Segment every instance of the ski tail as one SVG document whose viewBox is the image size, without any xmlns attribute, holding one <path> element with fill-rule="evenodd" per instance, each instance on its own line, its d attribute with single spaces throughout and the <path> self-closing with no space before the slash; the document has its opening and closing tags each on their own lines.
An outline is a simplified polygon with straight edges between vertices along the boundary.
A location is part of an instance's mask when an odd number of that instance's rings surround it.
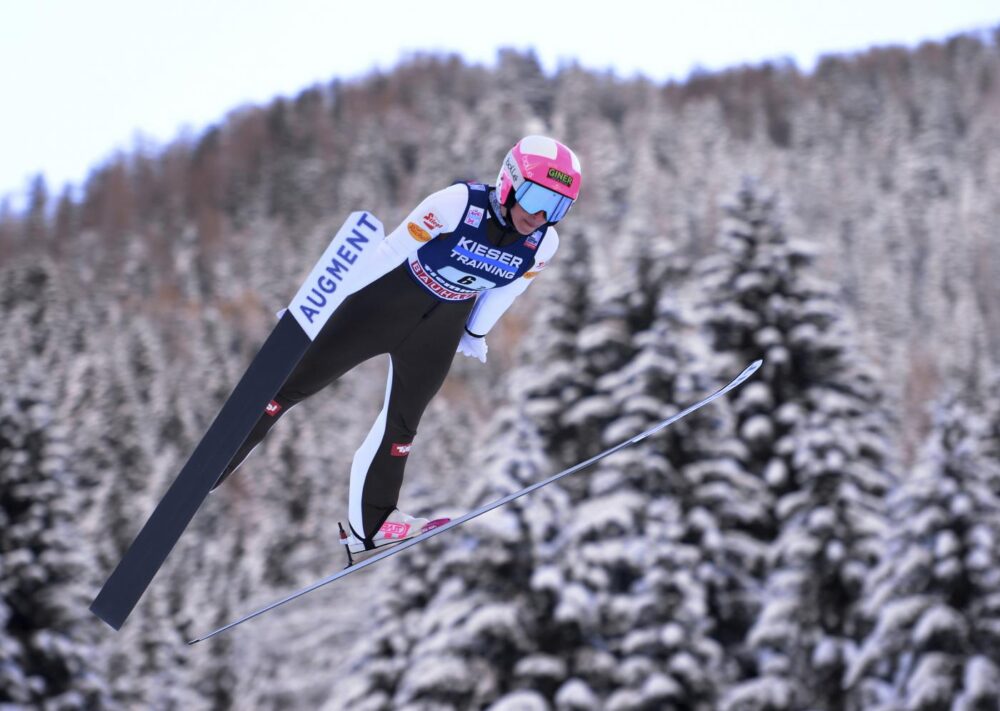
<svg viewBox="0 0 1000 711">
<path fill-rule="evenodd" d="M 115 630 L 120 629 L 222 472 L 247 436 L 267 403 L 274 396 L 310 342 L 291 315 L 287 315 L 276 326 L 183 468 L 121 559 L 89 607 L 91 611 Z"/>
<path fill-rule="evenodd" d="M 90 610 L 114 629 L 120 629 L 162 565 L 187 526 L 249 434 L 266 406 L 280 389 L 326 321 L 346 296 L 348 289 L 340 289 L 328 297 L 324 288 L 322 305 L 315 305 L 317 279 L 324 278 L 330 261 L 349 245 L 356 256 L 344 279 L 357 273 L 359 258 L 369 259 L 385 234 L 381 222 L 368 212 L 353 212 L 339 230 L 256 356 L 189 459 L 132 543 L 91 604 Z"/>
</svg>

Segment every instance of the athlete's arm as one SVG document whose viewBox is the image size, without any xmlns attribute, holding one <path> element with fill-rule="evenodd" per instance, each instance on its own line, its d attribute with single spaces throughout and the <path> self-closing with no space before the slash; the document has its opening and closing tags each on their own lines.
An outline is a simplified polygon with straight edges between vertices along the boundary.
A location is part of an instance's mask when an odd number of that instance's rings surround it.
<svg viewBox="0 0 1000 711">
<path fill-rule="evenodd" d="M 544 239 L 539 247 L 532 266 L 522 277 L 509 284 L 485 291 L 478 296 L 472 312 L 467 320 L 466 327 L 467 334 L 474 337 L 484 337 L 497 322 L 518 296 L 528 288 L 536 276 L 548 266 L 558 247 L 559 239 L 554 227 L 549 227 Z"/>
<path fill-rule="evenodd" d="M 464 184 L 455 184 L 428 196 L 391 232 L 377 246 L 370 259 L 365 260 L 351 286 L 350 293 L 357 291 L 373 282 L 399 265 L 424 244 L 440 234 L 454 231 L 461 220 L 468 202 L 468 187 Z"/>
</svg>

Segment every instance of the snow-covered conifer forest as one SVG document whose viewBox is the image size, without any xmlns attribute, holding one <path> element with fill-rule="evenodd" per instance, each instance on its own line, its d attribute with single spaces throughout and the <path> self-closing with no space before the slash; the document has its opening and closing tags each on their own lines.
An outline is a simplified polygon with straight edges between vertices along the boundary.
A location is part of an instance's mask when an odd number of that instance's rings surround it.
<svg viewBox="0 0 1000 711">
<path fill-rule="evenodd" d="M 748 711 L 996 710 L 1000 702 L 1000 27 L 992 33 L 826 58 L 809 74 L 779 63 L 694 75 L 679 84 L 620 78 L 570 65 L 546 75 L 533 55 L 506 50 L 489 69 L 446 56 L 415 56 L 388 73 L 312 87 L 264 106 L 238 108 L 212 128 L 110 157 L 76 190 L 53 191 L 39 178 L 24 210 L 0 206 L 0 709 L 299 709 L 561 711 L 658 709 Z M 489 362 L 457 357 L 448 382 L 425 416 L 408 465 L 400 507 L 411 513 L 454 516 L 569 466 L 647 428 L 722 385 L 757 357 L 765 367 L 734 395 L 574 476 L 196 647 L 184 642 L 340 568 L 337 521 L 345 519 L 349 461 L 382 405 L 386 361 L 373 359 L 289 414 L 235 477 L 206 501 L 122 631 L 115 633 L 87 611 L 89 603 L 189 455 L 299 284 L 349 212 L 369 208 L 391 228 L 423 197 L 459 179 L 493 181 L 505 150 L 526 132 L 554 135 L 578 151 L 585 169 L 581 200 L 560 226 L 561 248 L 549 268 L 489 335 Z"/>
</svg>

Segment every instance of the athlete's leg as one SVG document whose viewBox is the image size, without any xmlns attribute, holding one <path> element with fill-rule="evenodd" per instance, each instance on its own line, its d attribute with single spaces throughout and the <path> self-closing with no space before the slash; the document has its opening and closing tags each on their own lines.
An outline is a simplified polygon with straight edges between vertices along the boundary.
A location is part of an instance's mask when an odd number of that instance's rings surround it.
<svg viewBox="0 0 1000 711">
<path fill-rule="evenodd" d="M 413 299 L 401 298 L 401 292 L 412 292 L 415 286 L 406 274 L 396 270 L 345 300 L 329 320 L 258 421 L 213 488 L 217 487 L 245 460 L 282 416 L 293 406 L 318 392 L 359 364 L 378 354 L 387 352 L 400 338 L 400 331 L 420 319 L 419 304 Z"/>
<path fill-rule="evenodd" d="M 406 462 L 424 410 L 443 383 L 452 363 L 472 302 L 457 303 L 443 303 L 424 316 L 419 327 L 390 352 L 390 366 L 383 408 L 352 463 L 349 502 L 349 521 L 354 534 L 368 543 L 397 504 Z"/>
</svg>

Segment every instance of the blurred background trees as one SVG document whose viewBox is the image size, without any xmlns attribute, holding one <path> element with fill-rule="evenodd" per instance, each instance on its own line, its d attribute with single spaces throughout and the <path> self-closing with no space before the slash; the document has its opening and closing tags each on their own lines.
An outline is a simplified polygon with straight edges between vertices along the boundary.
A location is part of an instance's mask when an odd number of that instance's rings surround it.
<svg viewBox="0 0 1000 711">
<path fill-rule="evenodd" d="M 494 69 L 466 65 L 454 56 L 417 56 L 387 73 L 306 88 L 159 147 L 139 144 L 97 166 L 83 186 L 54 189 L 39 175 L 21 212 L 0 201 L 0 702 L 54 708 L 340 708 L 348 699 L 360 708 L 627 709 L 831 709 L 991 707 L 998 697 L 997 494 L 1000 489 L 996 356 L 1000 342 L 1000 47 L 996 34 L 826 58 L 808 75 L 785 63 L 736 68 L 663 85 L 566 66 L 547 76 L 532 53 L 502 52 Z M 571 479 L 214 641 L 188 650 L 183 640 L 342 565 L 336 523 L 344 514 L 349 460 L 381 404 L 385 363 L 367 363 L 287 418 L 232 483 L 209 499 L 122 633 L 113 634 L 89 615 L 85 606 L 176 473 L 312 263 L 350 210 L 370 209 L 391 228 L 425 195 L 460 179 L 493 180 L 504 151 L 528 132 L 550 133 L 574 147 L 585 165 L 583 198 L 560 228 L 562 246 L 553 264 L 490 335 L 490 364 L 459 361 L 427 416 L 402 495 L 413 513 L 457 514 L 620 442 L 728 380 L 753 358 L 766 358 L 765 369 L 731 399 Z"/>
</svg>

